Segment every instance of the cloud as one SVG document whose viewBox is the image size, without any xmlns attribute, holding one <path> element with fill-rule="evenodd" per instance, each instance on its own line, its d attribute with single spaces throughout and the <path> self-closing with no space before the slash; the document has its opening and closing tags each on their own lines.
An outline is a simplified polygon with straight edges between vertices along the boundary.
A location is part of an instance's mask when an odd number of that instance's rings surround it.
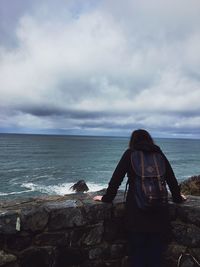
<svg viewBox="0 0 200 267">
<path fill-rule="evenodd" d="M 129 0 L 125 4 L 120 1 L 83 1 L 61 1 L 55 5 L 54 1 L 30 1 L 26 3 L 21 1 L 21 7 L 16 12 L 12 11 L 14 18 L 9 17 L 10 25 L 8 22 L 11 37 L 7 38 L 0 46 L 0 79 L 1 114 L 0 118 L 1 128 L 24 129 L 36 132 L 40 131 L 63 130 L 67 132 L 73 130 L 77 133 L 112 133 L 127 134 L 135 128 L 142 127 L 158 133 L 167 134 L 179 133 L 197 135 L 200 125 L 199 87 L 200 83 L 200 32 L 199 28 L 200 18 L 198 12 L 200 5 L 199 1 L 163 1 L 153 0 L 149 1 Z M 10 1 L 6 9 L 11 9 Z M 15 38 L 15 43 L 10 41 Z M 13 20 L 18 23 L 13 24 Z"/>
</svg>

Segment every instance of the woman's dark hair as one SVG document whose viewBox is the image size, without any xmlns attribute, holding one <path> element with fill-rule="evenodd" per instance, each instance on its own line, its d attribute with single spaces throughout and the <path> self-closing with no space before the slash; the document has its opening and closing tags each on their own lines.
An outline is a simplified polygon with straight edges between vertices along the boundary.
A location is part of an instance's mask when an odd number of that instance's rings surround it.
<svg viewBox="0 0 200 267">
<path fill-rule="evenodd" d="M 129 148 L 134 149 L 135 145 L 139 143 L 147 143 L 153 145 L 154 143 L 153 139 L 149 133 L 146 130 L 140 129 L 133 131 L 129 142 Z"/>
</svg>

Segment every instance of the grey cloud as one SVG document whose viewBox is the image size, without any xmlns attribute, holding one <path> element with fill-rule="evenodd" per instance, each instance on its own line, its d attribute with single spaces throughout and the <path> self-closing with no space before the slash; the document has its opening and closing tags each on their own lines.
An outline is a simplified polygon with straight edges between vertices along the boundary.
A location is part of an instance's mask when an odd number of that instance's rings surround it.
<svg viewBox="0 0 200 267">
<path fill-rule="evenodd" d="M 30 128 L 40 131 L 50 129 L 62 129 L 62 125 L 66 125 L 67 130 L 82 129 L 86 131 L 127 131 L 133 128 L 144 127 L 152 130 L 179 134 L 192 132 L 196 135 L 196 129 L 200 129 L 199 88 L 199 73 L 200 61 L 198 50 L 200 42 L 200 33 L 199 29 L 200 17 L 198 13 L 200 5 L 197 1 L 169 1 L 162 3 L 157 0 L 150 0 L 147 4 L 137 0 L 124 2 L 111 0 L 101 1 L 63 1 L 56 2 L 52 0 L 20 1 L 2 0 L 0 4 L 4 10 L 0 19 L 1 26 L 0 30 L 4 35 L 0 50 L 0 63 L 1 101 L 4 105 L 2 114 L 0 118 L 1 125 L 16 127 L 23 129 Z M 16 43 L 16 47 L 9 46 L 12 38 Z"/>
<path fill-rule="evenodd" d="M 143 125 L 138 122 L 139 123 L 123 123 L 122 121 L 116 122 L 118 121 L 114 122 L 111 120 L 102 122 L 98 121 L 93 121 L 80 123 L 81 128 L 87 128 L 91 129 L 96 128 L 101 129 L 118 130 L 122 131 L 120 130 L 131 131 L 129 130 L 133 129 L 141 128 Z"/>
<path fill-rule="evenodd" d="M 14 0 L 16 1 L 8 0 L 1 0 L 0 3 L 0 45 L 6 46 L 7 48 L 11 48 L 18 47 L 18 42 L 16 34 L 16 30 L 19 25 L 21 18 L 28 15 L 36 17 L 38 21 L 41 21 L 41 24 L 44 20 L 55 21 L 60 21 L 62 20 L 67 22 L 69 19 L 78 17 L 80 13 L 84 12 L 89 12 L 89 10 L 97 5 L 98 1 L 87 0 L 84 5 L 82 0 L 61 0 L 57 2 L 53 0 Z"/>
<path fill-rule="evenodd" d="M 0 5 L 0 45 L 4 45 L 10 48 L 17 46 L 17 38 L 15 32 L 19 22 L 19 20 L 23 15 L 32 11 L 33 6 L 34 2 L 30 0 L 18 0 L 14 1 L 10 0 L 1 0 Z"/>
</svg>

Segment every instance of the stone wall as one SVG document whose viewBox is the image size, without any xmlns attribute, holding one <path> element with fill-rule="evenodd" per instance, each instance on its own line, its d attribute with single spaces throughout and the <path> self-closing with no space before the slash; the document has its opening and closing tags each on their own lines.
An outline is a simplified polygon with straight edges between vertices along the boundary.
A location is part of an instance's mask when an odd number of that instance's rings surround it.
<svg viewBox="0 0 200 267">
<path fill-rule="evenodd" d="M 0 202 L 0 266 L 9 267 L 45 267 L 49 266 L 54 267 L 123 267 L 127 266 L 127 247 L 123 219 L 124 221 L 124 213 L 123 192 L 120 191 L 113 204 L 107 204 L 93 201 L 92 198 L 95 194 L 72 194 L 67 196 L 61 197 L 56 196 L 10 202 Z M 170 203 L 170 209 L 173 228 L 173 241 L 169 246 L 165 256 L 165 262 L 163 266 L 177 266 L 177 261 L 182 252 L 189 247 L 189 252 L 200 262 L 200 197 L 189 197 L 186 203 L 179 205 Z M 184 267 L 194 267 L 194 260 L 190 255 L 181 259 Z"/>
</svg>

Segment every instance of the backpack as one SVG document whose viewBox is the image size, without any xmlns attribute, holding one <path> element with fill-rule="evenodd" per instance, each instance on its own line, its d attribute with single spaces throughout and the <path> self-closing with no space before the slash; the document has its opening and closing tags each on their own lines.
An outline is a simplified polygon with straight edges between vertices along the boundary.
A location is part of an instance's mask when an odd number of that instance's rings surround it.
<svg viewBox="0 0 200 267">
<path fill-rule="evenodd" d="M 159 210 L 166 206 L 168 202 L 168 193 L 165 180 L 166 167 L 165 166 L 165 161 L 163 157 L 160 153 L 156 152 L 148 152 L 136 150 L 131 154 L 131 163 L 133 168 L 136 175 L 134 178 L 134 195 L 138 208 L 148 211 Z"/>
</svg>

